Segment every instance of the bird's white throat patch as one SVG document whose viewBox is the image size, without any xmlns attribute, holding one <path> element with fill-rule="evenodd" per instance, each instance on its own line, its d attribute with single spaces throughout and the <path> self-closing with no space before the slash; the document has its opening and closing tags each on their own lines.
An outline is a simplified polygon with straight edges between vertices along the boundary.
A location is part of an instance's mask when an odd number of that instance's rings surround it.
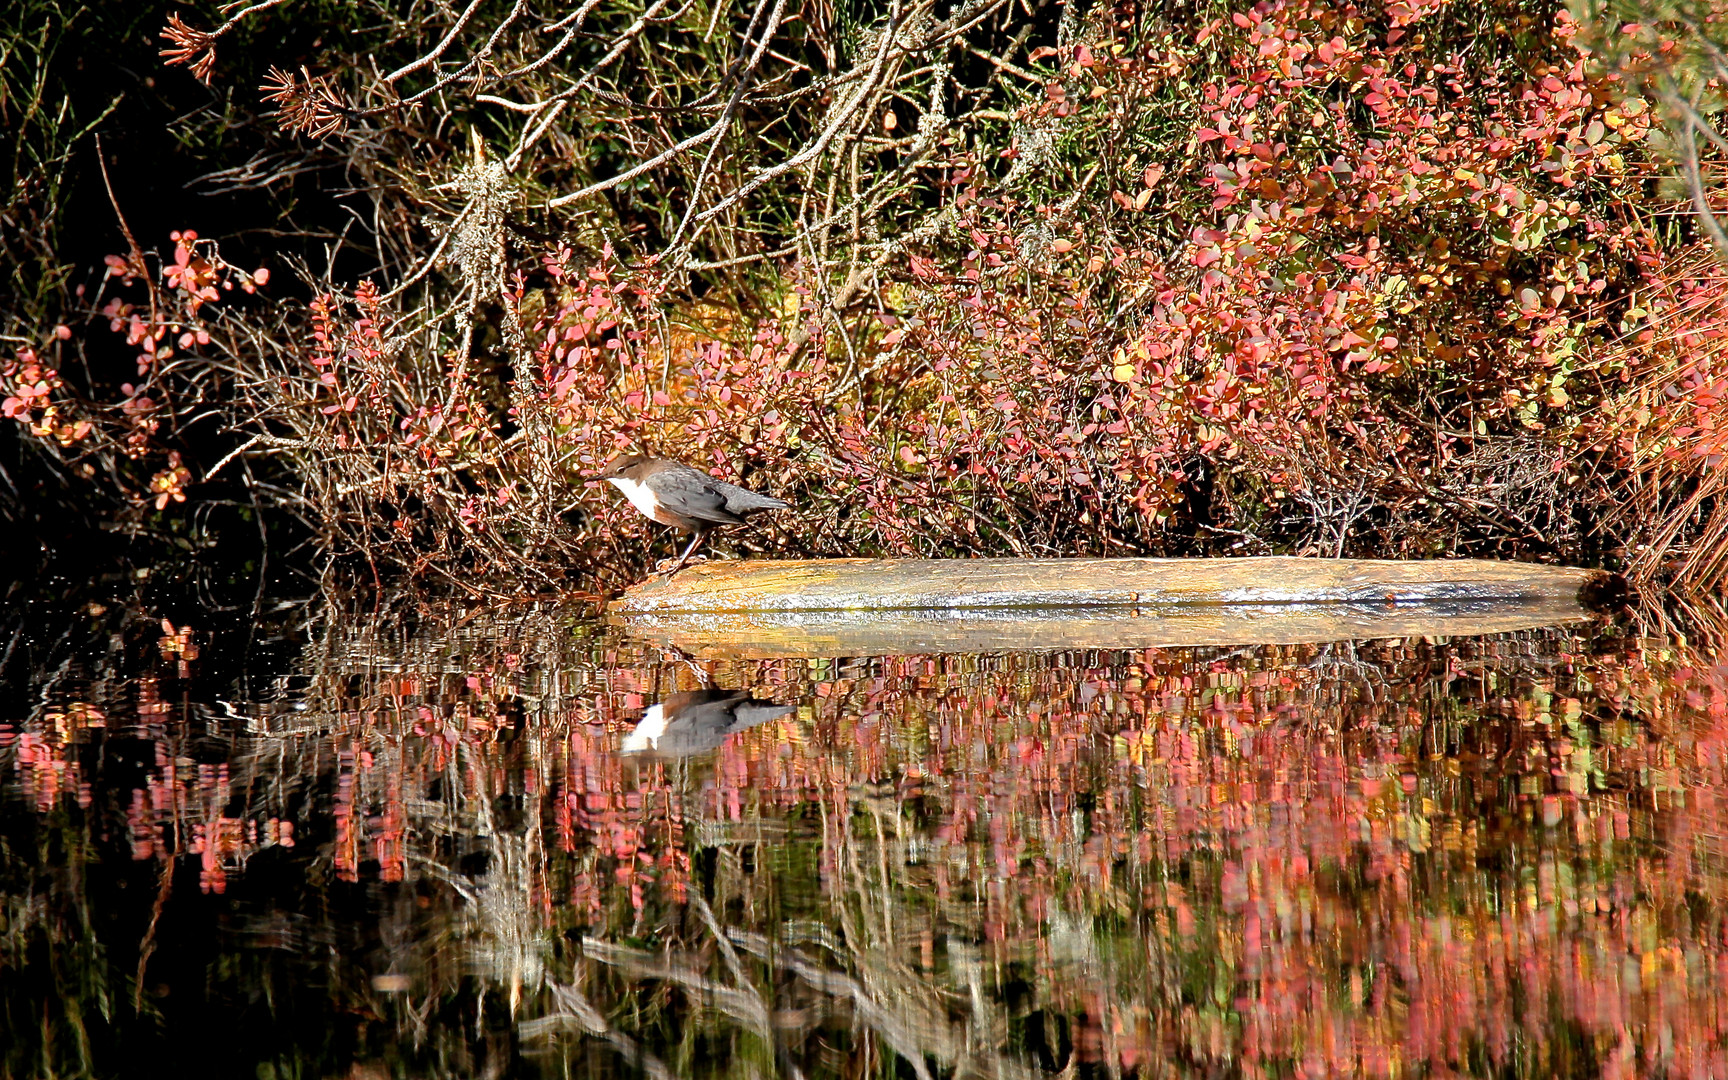
<svg viewBox="0 0 1728 1080">
<path fill-rule="evenodd" d="M 623 738 L 620 749 L 625 753 L 637 753 L 655 749 L 660 738 L 666 731 L 666 722 L 663 706 L 656 704 L 648 708 L 634 730 Z"/>
<path fill-rule="evenodd" d="M 658 520 L 659 502 L 647 484 L 624 477 L 609 477 L 608 482 L 616 486 L 642 514 L 654 520 Z"/>
</svg>

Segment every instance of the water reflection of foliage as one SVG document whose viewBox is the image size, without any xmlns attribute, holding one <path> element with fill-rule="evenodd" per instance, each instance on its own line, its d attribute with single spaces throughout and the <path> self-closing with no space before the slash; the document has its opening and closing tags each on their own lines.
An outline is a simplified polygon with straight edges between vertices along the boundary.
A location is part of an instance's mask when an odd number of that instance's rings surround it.
<svg viewBox="0 0 1728 1080">
<path fill-rule="evenodd" d="M 1085 1067 L 1118 1073 L 1643 1075 L 1722 1071 L 1723 804 L 1728 668 L 1675 644 L 1532 635 L 1451 644 L 1414 641 L 1348 647 L 708 664 L 705 676 L 798 706 L 797 713 L 731 737 L 711 758 L 640 760 L 615 751 L 647 703 L 699 684 L 693 665 L 580 634 L 565 616 L 540 612 L 443 631 L 387 634 L 380 623 L 336 623 L 314 647 L 289 704 L 250 717 L 201 714 L 199 737 L 140 716 L 156 754 L 125 814 L 135 858 L 197 860 L 203 886 L 219 891 L 264 851 L 301 861 L 326 893 L 382 889 L 375 948 L 331 959 L 330 991 L 409 1045 L 460 1045 L 467 1029 L 603 1068 L 602 1045 L 651 1074 L 895 1072 L 1007 1076 Z M 74 702 L 8 731 L 6 765 L 38 813 L 91 800 L 80 742 L 98 734 Z M 4 963 L 13 963 L 38 917 L 12 905 Z M 101 799 L 65 834 L 100 849 Z M 219 737 L 234 744 L 222 762 L 192 744 Z M 140 714 L 168 695 L 139 682 Z"/>
</svg>

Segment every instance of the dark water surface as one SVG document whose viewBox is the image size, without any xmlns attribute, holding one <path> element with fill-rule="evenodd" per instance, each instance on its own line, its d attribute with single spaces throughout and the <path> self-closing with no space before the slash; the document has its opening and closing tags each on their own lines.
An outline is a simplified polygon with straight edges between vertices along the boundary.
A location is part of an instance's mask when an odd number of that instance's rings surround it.
<svg viewBox="0 0 1728 1080">
<path fill-rule="evenodd" d="M 1100 1076 L 1722 1076 L 1728 1073 L 1728 665 L 1710 649 L 1603 625 L 1475 639 L 1378 641 L 1348 645 L 694 663 L 608 635 L 564 612 L 526 610 L 479 616 L 325 619 L 288 677 L 252 702 L 224 700 L 233 677 L 203 670 L 198 634 L 160 637 L 126 672 L 70 663 L 0 711 L 0 1060 L 8 1076 L 430 1077 L 435 1076 L 971 1077 Z"/>
</svg>

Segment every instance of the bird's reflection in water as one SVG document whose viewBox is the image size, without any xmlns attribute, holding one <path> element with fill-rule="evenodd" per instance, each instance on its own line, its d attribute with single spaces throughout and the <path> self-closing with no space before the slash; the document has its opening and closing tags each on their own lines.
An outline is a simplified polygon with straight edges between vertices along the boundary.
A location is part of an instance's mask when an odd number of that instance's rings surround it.
<svg viewBox="0 0 1728 1080">
<path fill-rule="evenodd" d="M 794 711 L 796 707 L 751 698 L 749 691 L 712 688 L 675 694 L 648 708 L 634 729 L 623 738 L 620 749 L 625 754 L 654 754 L 670 757 L 683 757 L 711 751 L 719 747 L 727 736 L 782 717 Z"/>
</svg>

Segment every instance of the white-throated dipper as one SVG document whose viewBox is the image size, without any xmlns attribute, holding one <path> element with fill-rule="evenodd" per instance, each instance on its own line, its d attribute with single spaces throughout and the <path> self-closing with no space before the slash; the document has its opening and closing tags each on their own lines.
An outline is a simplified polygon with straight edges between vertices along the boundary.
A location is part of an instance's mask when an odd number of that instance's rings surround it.
<svg viewBox="0 0 1728 1080">
<path fill-rule="evenodd" d="M 637 510 L 655 522 L 695 534 L 667 576 L 682 568 L 711 530 L 722 525 L 742 524 L 751 513 L 790 507 L 786 502 L 726 483 L 679 462 L 636 455 L 621 455 L 613 459 L 593 479 L 604 480 L 618 487 Z"/>
<path fill-rule="evenodd" d="M 675 694 L 648 708 L 634 729 L 622 739 L 620 749 L 625 754 L 651 753 L 669 757 L 681 757 L 713 750 L 721 745 L 726 736 L 784 716 L 795 711 L 795 706 L 754 699 L 744 690 L 707 689 Z"/>
</svg>

